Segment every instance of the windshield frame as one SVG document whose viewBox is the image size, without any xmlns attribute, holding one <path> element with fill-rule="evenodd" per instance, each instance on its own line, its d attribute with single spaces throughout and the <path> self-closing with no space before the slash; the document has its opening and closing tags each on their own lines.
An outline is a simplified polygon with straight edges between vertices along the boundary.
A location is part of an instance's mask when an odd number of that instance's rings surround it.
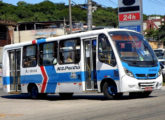
<svg viewBox="0 0 165 120">
<path fill-rule="evenodd" d="M 145 67 L 157 66 L 158 61 L 156 56 L 154 52 L 148 42 L 145 40 L 143 35 L 139 33 L 131 31 L 112 31 L 108 33 L 110 34 L 109 35 L 113 42 L 115 47 L 116 47 L 116 49 L 121 60 L 122 61 L 127 63 L 132 66 Z M 119 48 L 118 43 L 116 41 L 126 44 L 128 43 L 126 42 L 130 42 L 132 44 L 131 48 L 132 49 L 136 50 L 134 51 L 128 51 L 131 52 L 135 52 L 137 55 L 137 60 L 135 60 L 123 59 L 125 58 L 121 56 L 121 52 L 123 52 Z M 149 57 L 145 59 L 141 52 L 138 53 L 138 49 L 142 51 L 143 52 L 147 52 L 145 51 L 146 49 L 148 53 L 145 55 L 148 55 Z M 122 37 L 123 38 L 124 38 L 124 39 L 115 40 L 112 35 L 116 36 L 118 35 Z M 145 47 L 142 49 L 143 48 L 138 48 L 137 46 L 137 42 L 141 41 L 139 42 L 141 42 L 141 46 Z M 143 56 L 143 59 L 145 60 L 140 60 L 140 57 L 138 56 Z M 137 39 L 136 41 L 134 37 L 133 39 L 133 35 L 137 37 Z M 127 36 L 128 38 L 129 39 L 125 39 L 124 37 Z M 132 46 L 135 45 L 134 48 Z M 146 60 L 149 59 L 149 61 Z M 128 40 L 131 39 L 130 41 Z M 150 57 L 150 60 L 149 58 Z"/>
</svg>

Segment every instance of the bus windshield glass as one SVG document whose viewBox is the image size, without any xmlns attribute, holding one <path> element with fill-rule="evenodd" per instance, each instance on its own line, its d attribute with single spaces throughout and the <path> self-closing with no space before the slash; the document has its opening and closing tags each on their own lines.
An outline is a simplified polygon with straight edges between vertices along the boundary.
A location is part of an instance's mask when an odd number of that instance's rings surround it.
<svg viewBox="0 0 165 120">
<path fill-rule="evenodd" d="M 148 43 L 141 34 L 135 32 L 125 31 L 117 31 L 113 32 L 110 32 L 109 34 L 111 38 L 114 42 L 118 51 L 120 57 L 122 61 L 123 61 L 129 64 L 129 65 L 136 66 L 140 66 L 144 67 L 151 66 L 156 66 L 157 64 L 157 60 L 155 55 L 152 49 Z"/>
</svg>

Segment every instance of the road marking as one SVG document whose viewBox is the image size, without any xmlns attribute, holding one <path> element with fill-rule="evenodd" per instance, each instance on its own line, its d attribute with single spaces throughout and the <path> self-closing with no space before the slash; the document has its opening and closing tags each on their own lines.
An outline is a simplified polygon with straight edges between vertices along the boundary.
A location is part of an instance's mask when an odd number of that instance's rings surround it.
<svg viewBox="0 0 165 120">
<path fill-rule="evenodd" d="M 23 116 L 23 114 L 6 114 L 0 113 L 0 118 L 11 117 L 16 117 Z"/>
</svg>

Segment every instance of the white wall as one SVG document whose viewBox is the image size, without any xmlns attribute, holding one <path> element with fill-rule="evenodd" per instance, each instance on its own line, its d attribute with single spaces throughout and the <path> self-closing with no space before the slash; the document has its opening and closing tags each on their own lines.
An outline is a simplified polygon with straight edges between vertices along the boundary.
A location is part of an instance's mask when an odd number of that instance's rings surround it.
<svg viewBox="0 0 165 120">
<path fill-rule="evenodd" d="M 64 29 L 56 28 L 52 28 L 54 29 L 46 29 L 32 30 L 18 31 L 14 31 L 14 43 L 24 42 L 29 41 L 35 40 L 36 38 L 45 37 L 52 37 L 64 35 Z"/>
</svg>

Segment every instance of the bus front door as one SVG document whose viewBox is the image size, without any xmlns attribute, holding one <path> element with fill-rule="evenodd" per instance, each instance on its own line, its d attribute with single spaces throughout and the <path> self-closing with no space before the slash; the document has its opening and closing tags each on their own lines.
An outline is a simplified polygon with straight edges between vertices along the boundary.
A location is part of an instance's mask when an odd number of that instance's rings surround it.
<svg viewBox="0 0 165 120">
<path fill-rule="evenodd" d="M 21 90 L 20 79 L 20 67 L 21 55 L 21 51 L 20 49 L 16 49 L 14 50 L 10 50 L 9 53 L 10 69 L 10 92 L 19 92 Z"/>
<path fill-rule="evenodd" d="M 85 55 L 84 53 L 85 59 L 84 58 L 85 63 L 85 80 L 86 90 L 93 90 L 97 88 L 96 72 L 96 38 L 94 39 L 88 39 L 84 41 L 84 51 Z"/>
</svg>

